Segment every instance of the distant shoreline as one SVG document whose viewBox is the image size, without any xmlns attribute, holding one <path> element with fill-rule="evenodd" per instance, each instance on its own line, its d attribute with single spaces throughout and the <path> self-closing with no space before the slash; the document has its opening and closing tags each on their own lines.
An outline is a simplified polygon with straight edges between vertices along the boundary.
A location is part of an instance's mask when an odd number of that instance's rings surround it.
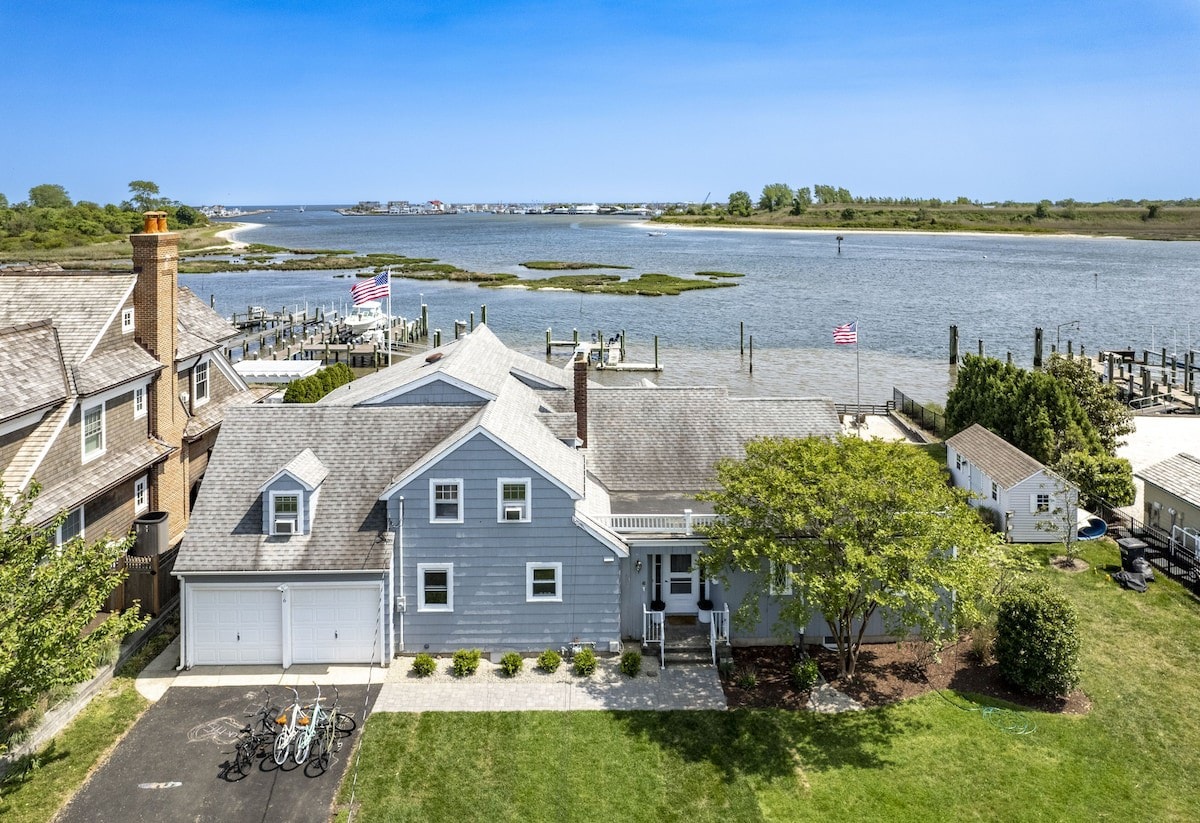
<svg viewBox="0 0 1200 823">
<path fill-rule="evenodd" d="M 229 228 L 224 229 L 214 234 L 214 236 L 223 240 L 235 248 L 242 248 L 248 245 L 246 242 L 238 240 L 235 235 L 240 232 L 262 227 L 265 224 L 257 223 L 243 223 L 237 222 L 229 224 Z"/>
<path fill-rule="evenodd" d="M 828 228 L 820 227 L 776 227 L 757 225 L 696 225 L 643 221 L 633 225 L 640 229 L 659 231 L 683 230 L 688 231 L 713 231 L 811 234 L 840 235 L 906 235 L 984 237 L 1052 238 L 1073 238 L 1095 240 L 1117 240 L 1140 239 L 1117 235 L 1096 235 L 1072 233 L 975 231 L 958 230 L 934 231 L 899 229 Z"/>
</svg>

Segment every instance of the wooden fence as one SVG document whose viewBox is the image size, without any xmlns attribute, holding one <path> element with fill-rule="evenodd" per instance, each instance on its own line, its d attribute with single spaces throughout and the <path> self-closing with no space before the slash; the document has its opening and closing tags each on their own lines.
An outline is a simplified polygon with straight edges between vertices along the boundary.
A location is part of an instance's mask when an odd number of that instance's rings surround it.
<svg viewBox="0 0 1200 823">
<path fill-rule="evenodd" d="M 120 557 L 114 565 L 115 569 L 127 571 L 126 579 L 108 596 L 104 610 L 110 612 L 118 612 L 139 606 L 143 613 L 156 616 L 179 595 L 179 581 L 171 573 L 178 554 L 178 547 L 160 555 L 142 556 L 127 554 Z"/>
</svg>

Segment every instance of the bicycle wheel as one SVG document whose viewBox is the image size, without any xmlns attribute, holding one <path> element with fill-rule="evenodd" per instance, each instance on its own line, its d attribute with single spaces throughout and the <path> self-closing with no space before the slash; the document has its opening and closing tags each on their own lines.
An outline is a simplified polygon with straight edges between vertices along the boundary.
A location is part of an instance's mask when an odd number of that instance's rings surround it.
<svg viewBox="0 0 1200 823">
<path fill-rule="evenodd" d="M 248 740 L 241 740 L 236 744 L 234 766 L 241 775 L 247 775 L 253 762 L 252 749 L 254 745 L 252 741 Z"/>
<path fill-rule="evenodd" d="M 293 759 L 297 765 L 303 765 L 309 755 L 313 740 L 314 735 L 308 733 L 304 733 L 297 738 L 293 755 Z"/>
<path fill-rule="evenodd" d="M 331 761 L 331 755 L 328 743 L 328 737 L 323 735 L 314 741 L 313 748 L 311 755 L 311 761 L 318 772 L 323 773 L 328 769 Z"/>
<path fill-rule="evenodd" d="M 345 713 L 339 711 L 336 716 L 335 728 L 338 734 L 342 736 L 348 736 L 356 727 L 356 721 L 353 715 Z"/>
<path fill-rule="evenodd" d="M 290 733 L 285 730 L 279 733 L 276 737 L 273 744 L 273 757 L 274 761 L 277 765 L 282 766 L 288 758 L 292 736 Z"/>
</svg>

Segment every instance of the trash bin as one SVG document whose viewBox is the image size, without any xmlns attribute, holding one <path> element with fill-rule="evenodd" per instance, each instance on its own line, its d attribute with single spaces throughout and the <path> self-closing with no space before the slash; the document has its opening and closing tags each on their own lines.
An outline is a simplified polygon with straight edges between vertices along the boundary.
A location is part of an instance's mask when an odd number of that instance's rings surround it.
<svg viewBox="0 0 1200 823">
<path fill-rule="evenodd" d="M 168 550 L 169 534 L 168 522 L 169 512 L 151 512 L 134 519 L 135 542 L 130 554 L 137 556 L 149 557 L 163 554 Z"/>
<path fill-rule="evenodd" d="M 1120 550 L 1122 570 L 1132 572 L 1139 572 L 1137 561 L 1145 562 L 1146 543 L 1136 538 L 1131 537 L 1120 539 L 1116 541 Z"/>
</svg>

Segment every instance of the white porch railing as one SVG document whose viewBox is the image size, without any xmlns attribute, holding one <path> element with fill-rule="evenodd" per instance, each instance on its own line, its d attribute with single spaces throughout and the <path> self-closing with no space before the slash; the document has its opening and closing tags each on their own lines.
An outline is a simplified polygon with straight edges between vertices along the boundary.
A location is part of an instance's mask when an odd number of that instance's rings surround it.
<svg viewBox="0 0 1200 823">
<path fill-rule="evenodd" d="M 656 643 L 659 647 L 660 668 L 665 668 L 665 613 L 661 611 L 653 611 L 648 609 L 643 604 L 643 645 L 649 646 Z"/>
<path fill-rule="evenodd" d="M 1176 525 L 1172 527 L 1171 541 L 1173 551 L 1178 547 L 1189 552 L 1195 560 L 1200 560 L 1200 534 L 1191 529 Z"/>
<path fill-rule="evenodd" d="M 697 526 L 717 521 L 717 514 L 695 514 L 690 510 L 685 510 L 680 514 L 618 514 L 593 516 L 593 520 L 614 532 L 625 534 L 675 534 L 691 536 Z"/>
<path fill-rule="evenodd" d="M 710 625 L 710 646 L 713 665 L 717 665 L 717 648 L 720 643 L 729 644 L 729 628 L 730 614 L 728 604 L 725 604 L 722 610 L 713 610 Z"/>
</svg>

